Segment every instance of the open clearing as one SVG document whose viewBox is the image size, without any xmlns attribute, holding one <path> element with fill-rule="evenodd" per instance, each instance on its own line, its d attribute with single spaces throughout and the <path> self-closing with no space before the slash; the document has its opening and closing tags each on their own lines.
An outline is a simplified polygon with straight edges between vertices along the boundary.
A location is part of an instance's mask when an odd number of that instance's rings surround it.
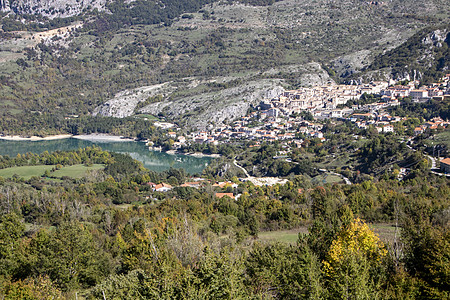
<svg viewBox="0 0 450 300">
<path fill-rule="evenodd" d="M 46 170 L 51 171 L 56 165 L 39 165 L 37 166 L 25 166 L 6 168 L 0 170 L 0 176 L 6 178 L 10 178 L 14 175 L 17 175 L 21 178 L 27 180 L 34 176 L 40 177 L 44 174 Z M 62 176 L 67 176 L 71 178 L 80 178 L 84 176 L 86 172 L 92 170 L 96 170 L 104 168 L 104 165 L 99 164 L 95 164 L 91 166 L 87 166 L 80 164 L 76 165 L 64 167 L 49 174 L 53 177 L 61 178 Z"/>
<path fill-rule="evenodd" d="M 54 177 L 60 177 L 67 176 L 71 178 L 79 178 L 83 177 L 86 173 L 86 171 L 103 169 L 105 165 L 99 164 L 95 164 L 91 166 L 87 166 L 79 164 L 80 165 L 76 165 L 65 167 L 50 174 Z"/>
<path fill-rule="evenodd" d="M 389 224 L 379 223 L 377 224 L 369 224 L 369 226 L 380 238 L 384 243 L 393 243 L 395 239 L 395 232 L 396 228 L 394 224 Z M 397 234 L 397 239 L 401 238 L 400 237 L 401 229 L 399 226 Z"/>
<path fill-rule="evenodd" d="M 36 166 L 27 166 L 15 167 L 3 169 L 0 170 L 0 176 L 2 177 L 9 178 L 13 176 L 13 175 L 17 175 L 21 178 L 23 178 L 26 180 L 30 179 L 31 177 L 35 176 L 39 177 L 43 175 L 46 170 L 51 171 L 51 169 L 55 166 L 51 165 L 40 165 Z"/>
<path fill-rule="evenodd" d="M 294 229 L 274 231 L 260 232 L 258 235 L 258 241 L 265 242 L 279 242 L 288 244 L 295 245 L 298 239 L 298 233 L 308 234 L 308 228 L 305 226 Z M 376 224 L 368 224 L 371 230 L 373 230 L 380 238 L 384 243 L 390 243 L 392 244 L 395 238 L 395 226 L 391 224 L 378 223 Z M 400 235 L 401 228 L 399 228 L 397 234 L 398 239 Z"/>
<path fill-rule="evenodd" d="M 264 232 L 260 232 L 258 235 L 258 239 L 259 241 L 268 242 L 278 242 L 290 244 L 295 245 L 298 239 L 298 234 L 301 233 L 307 234 L 308 232 L 307 227 L 301 227 L 299 228 L 290 230 L 270 231 Z"/>
<path fill-rule="evenodd" d="M 340 177 L 336 175 L 328 174 L 327 173 L 325 174 L 317 175 L 317 176 L 313 178 L 313 182 L 319 184 L 327 184 L 327 183 L 331 184 L 338 183 L 342 183 L 343 181 L 344 180 Z"/>
</svg>

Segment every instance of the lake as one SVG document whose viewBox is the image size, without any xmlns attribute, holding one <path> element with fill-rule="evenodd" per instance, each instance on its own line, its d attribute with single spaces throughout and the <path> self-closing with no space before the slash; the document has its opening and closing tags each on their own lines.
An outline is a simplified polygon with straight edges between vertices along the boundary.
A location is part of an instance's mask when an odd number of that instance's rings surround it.
<svg viewBox="0 0 450 300">
<path fill-rule="evenodd" d="M 107 151 L 128 154 L 133 158 L 142 162 L 147 169 L 159 172 L 167 170 L 171 167 L 176 168 L 182 168 L 187 172 L 191 174 L 201 173 L 213 158 L 208 157 L 197 158 L 197 157 L 182 155 L 171 155 L 163 152 L 149 151 L 145 143 L 128 141 L 115 142 L 95 141 L 81 140 L 73 138 L 66 139 L 41 141 L 12 141 L 0 140 L 0 155 L 7 155 L 14 158 L 18 153 L 23 154 L 28 152 L 40 154 L 45 151 L 52 152 L 58 150 L 64 151 L 75 150 L 89 146 L 96 145 Z"/>
</svg>

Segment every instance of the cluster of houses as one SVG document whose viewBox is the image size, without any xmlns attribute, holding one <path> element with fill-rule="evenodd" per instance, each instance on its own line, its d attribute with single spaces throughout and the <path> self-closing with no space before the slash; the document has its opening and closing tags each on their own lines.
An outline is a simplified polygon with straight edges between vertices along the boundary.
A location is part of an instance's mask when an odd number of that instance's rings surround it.
<svg viewBox="0 0 450 300">
<path fill-rule="evenodd" d="M 214 188 L 220 192 L 214 192 L 215 197 L 222 198 L 226 196 L 236 200 L 241 196 L 236 191 L 238 184 L 230 181 L 218 182 L 212 182 L 208 180 L 201 178 L 194 178 L 192 182 L 186 182 L 178 186 L 181 187 L 186 187 L 198 189 L 205 186 L 210 185 Z M 152 182 L 148 182 L 147 185 L 151 187 L 152 191 L 165 193 L 173 189 L 174 187 L 167 183 L 161 183 L 157 184 Z M 229 188 L 231 188 L 232 193 L 228 190 L 225 192 L 222 191 Z"/>
<path fill-rule="evenodd" d="M 325 109 L 330 111 L 334 109 L 339 105 L 347 103 L 347 101 L 360 98 L 362 94 L 380 94 L 381 90 L 388 87 L 388 82 L 372 82 L 372 83 L 361 85 L 333 85 L 317 86 L 309 88 L 301 88 L 297 90 L 286 91 L 277 97 L 269 100 L 265 100 L 261 102 L 260 106 L 262 110 L 266 110 L 269 115 L 280 114 L 289 115 L 293 113 L 298 113 L 302 111 L 313 111 Z"/>
<path fill-rule="evenodd" d="M 428 86 L 424 86 L 418 89 L 414 88 L 419 83 L 416 81 L 412 81 L 405 85 L 397 85 L 389 86 L 388 88 L 381 90 L 380 94 L 384 97 L 394 98 L 405 97 L 411 97 L 415 101 L 426 101 L 432 98 L 442 100 L 446 97 L 450 96 L 449 88 L 450 88 L 449 82 L 450 74 L 448 74 L 438 83 L 433 83 Z"/>
<path fill-rule="evenodd" d="M 356 113 L 347 118 L 349 120 L 353 123 L 360 129 L 366 129 L 370 126 L 374 126 L 379 133 L 385 133 L 394 132 L 394 127 L 393 123 L 398 122 L 403 119 L 399 117 L 393 117 L 388 114 L 384 113 L 373 113 Z"/>
<path fill-rule="evenodd" d="M 450 97 L 450 74 L 447 74 L 440 83 L 436 83 L 417 89 L 418 81 L 413 81 L 405 85 L 391 85 L 384 81 L 377 81 L 366 84 L 350 85 L 329 85 L 286 91 L 274 98 L 261 101 L 256 112 L 254 111 L 231 124 L 218 126 L 208 131 L 195 132 L 190 136 L 180 136 L 175 132 L 169 132 L 168 135 L 175 140 L 173 147 L 178 150 L 189 142 L 211 144 L 216 145 L 222 142 L 228 142 L 232 140 L 253 140 L 257 143 L 264 141 L 288 140 L 299 145 L 303 143 L 298 134 L 302 134 L 309 138 L 317 138 L 325 140 L 322 130 L 323 126 L 317 123 L 306 121 L 298 115 L 304 112 L 309 112 L 316 120 L 331 118 L 351 121 L 357 128 L 365 129 L 372 125 L 381 133 L 387 133 L 394 132 L 394 123 L 403 120 L 399 117 L 392 117 L 384 111 L 390 106 L 396 106 L 400 104 L 399 98 L 411 96 L 414 101 L 425 101 L 431 98 L 442 99 Z M 358 99 L 364 94 L 372 94 L 381 96 L 380 102 L 341 108 L 350 100 Z M 448 126 L 447 122 L 435 119 L 415 129 L 415 134 L 419 134 L 427 128 L 436 128 L 440 126 Z"/>
<path fill-rule="evenodd" d="M 432 129 L 437 129 L 440 127 L 448 127 L 446 126 L 450 125 L 450 122 L 442 120 L 441 118 L 434 118 L 430 120 L 419 126 L 414 129 L 414 135 L 419 135 L 423 133 L 424 133 L 425 130 L 429 129 L 434 130 Z"/>
<path fill-rule="evenodd" d="M 421 87 L 420 89 L 414 88 L 420 83 L 417 81 L 410 82 L 406 85 L 391 85 L 387 82 L 383 81 L 372 82 L 367 84 L 351 85 L 334 85 L 318 86 L 310 88 L 303 88 L 291 91 L 286 91 L 277 97 L 269 100 L 263 100 L 260 104 L 260 108 L 268 117 L 275 117 L 285 115 L 290 115 L 297 112 L 306 111 L 310 112 L 316 119 L 337 118 L 343 118 L 357 111 L 376 112 L 390 106 L 396 106 L 400 105 L 399 99 L 405 97 L 411 97 L 415 102 L 427 101 L 432 98 L 442 100 L 450 97 L 450 83 L 449 85 L 450 74 L 448 74 L 438 83 L 434 83 L 428 86 Z M 363 94 L 372 94 L 381 96 L 380 102 L 363 105 L 354 105 L 348 108 L 338 108 L 338 106 L 346 104 L 350 100 L 359 100 Z"/>
<path fill-rule="evenodd" d="M 278 119 L 276 118 L 262 122 L 259 114 L 255 112 L 236 121 L 232 125 L 226 126 L 220 126 L 213 129 L 209 132 L 205 131 L 194 133 L 192 137 L 193 141 L 197 143 L 211 143 L 216 144 L 220 141 L 229 141 L 235 139 L 262 141 L 291 140 L 301 142 L 295 134 L 300 133 L 307 135 L 309 137 L 315 137 L 324 140 L 323 134 L 321 131 L 324 125 L 302 120 L 290 119 L 291 120 Z M 258 126 L 253 126 L 255 122 L 259 123 Z"/>
</svg>

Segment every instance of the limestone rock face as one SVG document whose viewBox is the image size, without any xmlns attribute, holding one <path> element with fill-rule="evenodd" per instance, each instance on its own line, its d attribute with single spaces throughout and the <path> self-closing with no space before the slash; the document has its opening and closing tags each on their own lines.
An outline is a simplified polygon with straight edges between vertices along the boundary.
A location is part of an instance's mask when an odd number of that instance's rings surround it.
<svg viewBox="0 0 450 300">
<path fill-rule="evenodd" d="M 93 112 L 94 117 L 97 115 L 104 116 L 122 118 L 130 116 L 134 114 L 136 106 L 139 104 L 137 103 L 144 101 L 150 97 L 160 94 L 162 95 L 166 95 L 175 89 L 169 85 L 171 83 L 165 83 L 163 84 L 155 85 L 137 88 L 132 90 L 127 90 L 117 93 L 114 98 L 106 102 L 102 105 L 96 108 Z"/>
<path fill-rule="evenodd" d="M 7 0 L 0 0 L 0 11 L 5 12 L 9 12 L 11 10 L 9 1 Z"/>
<path fill-rule="evenodd" d="M 130 116 L 136 113 L 145 113 L 155 115 L 162 114 L 169 119 L 174 120 L 183 120 L 187 125 L 195 128 L 204 129 L 209 125 L 215 123 L 217 124 L 226 121 L 230 121 L 234 119 L 245 115 L 251 104 L 257 104 L 263 99 L 273 98 L 283 92 L 282 81 L 278 79 L 268 79 L 249 81 L 232 87 L 198 93 L 188 93 L 199 85 L 213 82 L 215 79 L 203 82 L 195 79 L 185 79 L 180 82 L 167 82 L 159 85 L 144 87 L 136 89 L 124 91 L 116 94 L 114 98 L 106 102 L 94 110 L 93 115 L 108 116 L 121 118 Z M 139 103 L 157 95 L 161 95 L 163 99 L 159 102 L 151 103 L 139 109 L 136 109 Z M 180 91 L 185 93 L 180 95 Z"/>
<path fill-rule="evenodd" d="M 85 9 L 90 10 L 96 8 L 100 11 L 105 10 L 106 0 L 0 0 L 0 7 L 2 12 L 7 12 L 12 11 L 17 14 L 22 14 L 41 15 L 52 19 L 55 18 L 75 16 L 81 14 Z"/>
<path fill-rule="evenodd" d="M 244 76 L 229 76 L 209 78 L 190 77 L 157 85 L 142 87 L 117 93 L 114 97 L 98 107 L 93 111 L 93 115 L 105 116 L 122 118 L 141 113 L 162 116 L 170 120 L 176 120 L 185 125 L 193 128 L 204 129 L 211 125 L 229 122 L 246 114 L 251 105 L 255 106 L 262 100 L 270 99 L 279 96 L 285 89 L 286 84 L 284 80 L 275 78 L 257 79 L 256 73 L 250 73 Z M 260 74 L 268 77 L 275 76 L 282 71 L 297 75 L 298 81 L 302 86 L 312 86 L 333 83 L 333 81 L 317 62 L 312 62 L 307 64 L 286 66 L 271 69 Z M 158 96 L 156 101 L 150 98 Z"/>
<path fill-rule="evenodd" d="M 151 104 L 143 108 L 141 111 L 155 115 L 162 113 L 171 119 L 183 117 L 186 121 L 188 125 L 199 129 L 204 129 L 210 124 L 219 124 L 223 122 L 231 121 L 246 114 L 251 104 L 256 104 L 263 99 L 271 98 L 280 94 L 284 89 L 278 80 L 260 80 L 256 81 L 251 81 L 236 87 L 228 88 L 219 91 L 199 94 L 199 95 L 185 97 L 174 100 Z"/>
</svg>

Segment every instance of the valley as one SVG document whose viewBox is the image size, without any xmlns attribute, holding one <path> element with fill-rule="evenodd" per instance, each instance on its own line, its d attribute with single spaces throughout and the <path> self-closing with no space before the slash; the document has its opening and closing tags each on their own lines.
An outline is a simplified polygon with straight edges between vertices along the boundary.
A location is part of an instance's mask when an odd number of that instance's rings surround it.
<svg viewBox="0 0 450 300">
<path fill-rule="evenodd" d="M 0 0 L 0 299 L 215 299 L 449 299 L 450 221 L 450 8 L 448 0 L 392 0 L 388 1 L 334 0 L 131 0 Z"/>
</svg>

